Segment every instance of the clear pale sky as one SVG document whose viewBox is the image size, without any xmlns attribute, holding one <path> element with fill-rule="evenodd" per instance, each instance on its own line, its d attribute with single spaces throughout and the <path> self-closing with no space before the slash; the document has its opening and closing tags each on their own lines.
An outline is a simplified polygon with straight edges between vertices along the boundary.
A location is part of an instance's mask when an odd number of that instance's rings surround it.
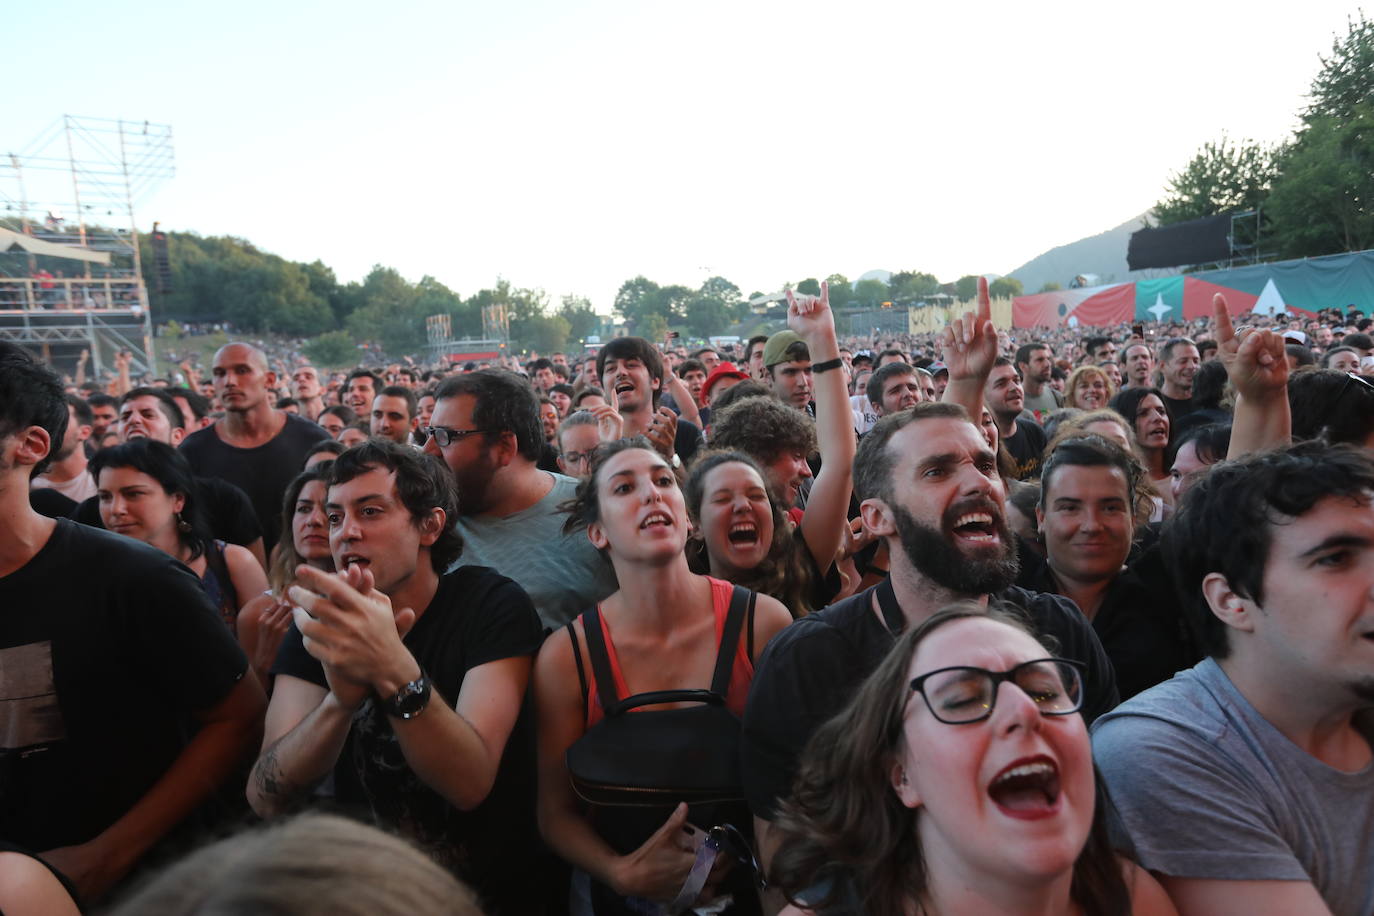
<svg viewBox="0 0 1374 916">
<path fill-rule="evenodd" d="M 587 296 L 606 313 L 621 282 L 635 275 L 694 286 L 719 273 L 749 292 L 831 272 L 920 269 L 950 281 L 966 273 L 1007 272 L 1048 248 L 1115 226 L 1148 208 L 1201 144 L 1222 135 L 1277 142 L 1290 132 L 1313 75 L 1359 0 L 1319 0 L 1277 7 L 1247 3 L 890 3 L 414 2 L 390 4 L 273 2 L 96 4 L 49 1 L 10 5 L 4 15 L 7 93 L 0 125 L 0 152 L 23 148 L 62 114 L 168 122 L 174 131 L 177 174 L 137 207 L 140 225 L 240 236 L 289 259 L 325 261 L 346 281 L 360 278 L 377 262 L 415 279 L 430 273 L 465 296 L 503 276 L 518 285 Z"/>
</svg>

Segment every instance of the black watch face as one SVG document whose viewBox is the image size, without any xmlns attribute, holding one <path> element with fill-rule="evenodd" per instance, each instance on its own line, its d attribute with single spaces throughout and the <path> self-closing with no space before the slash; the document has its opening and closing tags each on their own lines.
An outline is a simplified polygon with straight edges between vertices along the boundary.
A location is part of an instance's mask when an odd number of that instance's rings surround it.
<svg viewBox="0 0 1374 916">
<path fill-rule="evenodd" d="M 429 699 L 430 691 L 430 684 L 426 677 L 406 685 L 391 702 L 391 710 L 393 714 L 403 716 L 413 715 L 423 709 Z"/>
</svg>

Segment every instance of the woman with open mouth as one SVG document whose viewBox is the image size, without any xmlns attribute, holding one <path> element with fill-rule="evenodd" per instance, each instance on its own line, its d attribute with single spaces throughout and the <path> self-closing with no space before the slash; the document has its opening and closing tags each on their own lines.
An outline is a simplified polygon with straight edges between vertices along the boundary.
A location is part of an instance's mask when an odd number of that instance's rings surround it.
<svg viewBox="0 0 1374 916">
<path fill-rule="evenodd" d="M 1135 451 L 1146 469 L 1148 478 L 1170 511 L 1173 505 L 1173 495 L 1170 483 L 1170 468 L 1166 460 L 1174 426 L 1173 419 L 1162 392 L 1154 388 L 1131 388 L 1121 392 L 1113 400 L 1111 406 L 1133 426 Z"/>
<path fill-rule="evenodd" d="M 685 897 L 704 902 L 732 895 L 725 913 L 758 913 L 760 903 L 747 870 L 734 867 L 734 880 L 687 883 L 707 831 L 728 824 L 749 835 L 753 824 L 740 787 L 730 787 L 725 798 L 682 805 L 680 757 L 694 755 L 738 772 L 738 727 L 757 658 L 770 638 L 792 620 L 778 601 L 690 571 L 684 554 L 690 523 L 673 469 L 643 436 L 600 445 L 570 507 L 569 528 L 584 527 L 590 540 L 615 568 L 619 590 L 545 641 L 536 662 L 533 687 L 538 710 L 539 787 L 538 809 L 541 832 L 552 849 L 576 868 L 570 900 L 574 914 L 630 914 Z M 578 768 L 589 747 L 598 761 L 612 760 L 621 771 L 611 775 Z M 630 731 L 629 752 L 612 737 Z M 659 692 L 697 690 L 691 698 Z"/>
<path fill-rule="evenodd" d="M 838 532 L 848 523 L 842 514 L 848 504 L 837 504 L 839 509 L 831 519 L 809 507 L 801 525 L 795 525 L 784 515 L 762 469 L 752 458 L 736 450 L 719 450 L 702 454 L 694 461 L 684 488 L 688 511 L 695 528 L 687 549 L 692 569 L 776 598 L 796 616 L 803 616 L 828 604 L 835 592 L 835 583 L 825 581 L 834 564 L 833 542 L 824 541 L 832 556 L 816 557 L 807 543 L 804 526 L 825 525 Z"/>
<path fill-rule="evenodd" d="M 1172 914 L 1176 912 L 1159 884 L 1149 874 L 1110 849 L 1087 731 L 1081 715 L 1082 676 L 1077 663 L 1055 657 L 1010 613 L 965 602 L 947 607 L 905 634 L 844 710 L 819 730 L 808 745 L 793 794 L 774 826 L 782 834 L 770 876 L 791 902 L 787 914 L 871 914 L 881 916 L 981 913 L 1018 914 Z"/>
</svg>

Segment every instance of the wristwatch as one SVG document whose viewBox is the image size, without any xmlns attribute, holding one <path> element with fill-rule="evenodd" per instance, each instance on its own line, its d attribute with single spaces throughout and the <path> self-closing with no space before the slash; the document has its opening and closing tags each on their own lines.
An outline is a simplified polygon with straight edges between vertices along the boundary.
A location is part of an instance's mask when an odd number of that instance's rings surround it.
<svg viewBox="0 0 1374 916">
<path fill-rule="evenodd" d="M 386 712 L 390 716 L 406 720 L 412 719 L 420 715 L 429 703 L 432 693 L 431 680 L 422 672 L 418 678 L 402 686 L 394 696 L 383 704 Z"/>
</svg>

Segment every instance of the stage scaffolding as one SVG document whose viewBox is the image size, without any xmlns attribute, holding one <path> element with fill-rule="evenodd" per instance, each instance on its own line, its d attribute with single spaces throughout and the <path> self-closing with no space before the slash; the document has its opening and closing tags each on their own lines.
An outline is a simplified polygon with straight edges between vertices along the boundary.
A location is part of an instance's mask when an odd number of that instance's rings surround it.
<svg viewBox="0 0 1374 916">
<path fill-rule="evenodd" d="M 171 126 L 144 121 L 115 120 L 63 115 L 23 148 L 0 155 L 0 337 L 35 350 L 61 371 L 72 372 L 83 350 L 91 352 L 87 368 L 92 378 L 102 378 L 119 350 L 130 351 L 132 374 L 157 375 L 149 294 L 144 283 L 135 207 L 175 173 Z"/>
</svg>

